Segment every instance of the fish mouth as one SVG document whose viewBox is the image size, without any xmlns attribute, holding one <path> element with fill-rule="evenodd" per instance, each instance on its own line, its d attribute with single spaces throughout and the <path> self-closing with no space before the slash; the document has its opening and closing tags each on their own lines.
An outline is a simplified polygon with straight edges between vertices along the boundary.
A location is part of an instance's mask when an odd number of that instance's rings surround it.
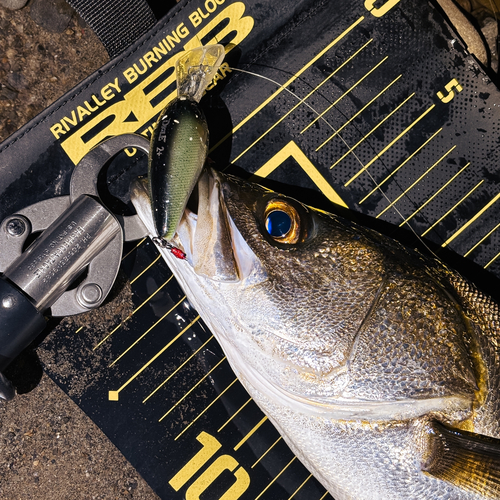
<svg viewBox="0 0 500 500">
<path fill-rule="evenodd" d="M 262 280 L 265 276 L 261 262 L 250 248 L 233 221 L 227 208 L 224 197 L 224 191 L 231 189 L 226 177 L 211 168 L 206 168 L 200 176 L 194 192 L 189 201 L 179 224 L 172 243 L 184 251 L 187 259 L 196 274 L 216 282 L 237 283 L 258 275 Z"/>
</svg>

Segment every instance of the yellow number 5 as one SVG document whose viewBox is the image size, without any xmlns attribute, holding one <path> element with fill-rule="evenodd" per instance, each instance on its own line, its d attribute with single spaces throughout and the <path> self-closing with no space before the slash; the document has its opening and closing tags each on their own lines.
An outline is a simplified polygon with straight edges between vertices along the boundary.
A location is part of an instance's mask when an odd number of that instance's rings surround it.
<svg viewBox="0 0 500 500">
<path fill-rule="evenodd" d="M 454 77 L 449 83 L 445 85 L 445 89 L 447 92 L 446 96 L 443 92 L 439 91 L 437 93 L 438 98 L 443 102 L 446 103 L 450 102 L 453 99 L 455 95 L 455 90 L 460 93 L 463 89 L 459 83 Z"/>
</svg>

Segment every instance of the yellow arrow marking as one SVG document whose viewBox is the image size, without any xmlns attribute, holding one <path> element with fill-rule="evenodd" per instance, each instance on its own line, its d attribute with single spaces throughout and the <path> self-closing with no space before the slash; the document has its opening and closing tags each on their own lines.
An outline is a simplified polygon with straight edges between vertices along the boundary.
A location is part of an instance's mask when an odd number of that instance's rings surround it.
<svg viewBox="0 0 500 500">
<path fill-rule="evenodd" d="M 252 175 L 251 180 L 257 180 L 253 177 L 267 177 L 290 157 L 294 158 L 299 165 L 328 199 L 333 202 L 346 208 L 348 208 L 345 203 L 312 163 L 295 142 L 292 140 L 277 153 Z"/>
</svg>

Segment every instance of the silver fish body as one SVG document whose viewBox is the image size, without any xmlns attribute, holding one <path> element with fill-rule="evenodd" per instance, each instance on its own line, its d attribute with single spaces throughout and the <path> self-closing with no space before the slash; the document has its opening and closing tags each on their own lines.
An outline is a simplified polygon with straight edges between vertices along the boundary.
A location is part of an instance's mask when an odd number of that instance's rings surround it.
<svg viewBox="0 0 500 500">
<path fill-rule="evenodd" d="M 148 167 L 148 177 L 150 181 L 150 195 L 156 231 L 156 236 L 170 240 L 174 234 L 190 195 L 196 183 L 207 157 L 209 132 L 204 114 L 199 104 L 194 100 L 187 97 L 181 97 L 173 100 L 160 115 L 158 122 L 151 141 L 151 149 Z"/>
<path fill-rule="evenodd" d="M 173 240 L 188 255 L 185 262 L 161 251 L 189 299 L 216 336 L 239 379 L 302 462 L 337 500 L 445 499 L 464 500 L 499 497 L 500 458 L 500 333 L 498 305 L 453 271 L 377 233 L 252 184 L 210 171 L 203 174 L 198 184 L 199 199 L 198 214 L 186 210 Z M 153 230 L 146 191 L 136 184 L 132 197 L 137 211 L 149 229 Z"/>
</svg>

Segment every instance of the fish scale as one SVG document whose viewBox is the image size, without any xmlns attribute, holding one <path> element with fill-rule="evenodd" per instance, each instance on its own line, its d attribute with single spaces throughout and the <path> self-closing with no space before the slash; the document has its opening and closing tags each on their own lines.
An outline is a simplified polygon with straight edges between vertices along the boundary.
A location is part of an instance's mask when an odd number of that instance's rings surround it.
<svg viewBox="0 0 500 500">
<path fill-rule="evenodd" d="M 199 205 L 205 207 L 202 219 L 186 209 L 173 241 L 186 252 L 186 260 L 180 262 L 164 249 L 160 251 L 189 299 L 219 342 L 235 374 L 299 459 L 337 500 L 437 499 L 472 500 L 500 497 L 499 335 L 498 308 L 494 301 L 435 259 L 406 248 L 393 240 L 332 214 L 323 213 L 253 184 L 210 170 L 199 179 L 199 195 L 220 202 L 208 204 L 201 198 Z M 299 240 L 267 232 L 266 216 L 275 205 L 289 215 Z M 153 227 L 147 191 L 138 183 L 131 198 L 146 227 Z M 198 241 L 207 264 L 202 275 L 193 262 L 193 241 Z M 196 240 L 196 233 L 209 227 L 218 227 L 210 240 Z M 233 266 L 234 273 L 210 276 L 206 270 Z M 217 245 L 231 235 L 231 244 Z"/>
<path fill-rule="evenodd" d="M 492 383 L 487 394 L 483 405 L 475 408 L 474 425 L 480 433 L 491 435 L 498 434 L 500 406 L 500 313 L 498 304 L 490 297 L 478 290 L 470 283 L 464 280 L 460 276 L 452 275 L 450 281 L 456 290 L 465 313 L 472 321 L 475 329 L 488 333 L 477 336 L 480 349 L 486 361 L 487 366 L 485 369 L 488 373 L 480 373 L 481 378 L 487 377 Z"/>
</svg>

